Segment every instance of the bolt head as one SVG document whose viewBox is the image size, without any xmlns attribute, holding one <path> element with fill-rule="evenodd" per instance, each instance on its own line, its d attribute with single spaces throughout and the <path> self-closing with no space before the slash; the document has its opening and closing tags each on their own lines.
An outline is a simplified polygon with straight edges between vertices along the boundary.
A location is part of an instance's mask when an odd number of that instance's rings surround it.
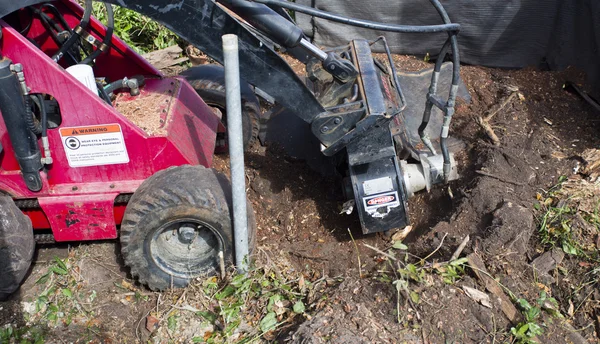
<svg viewBox="0 0 600 344">
<path fill-rule="evenodd" d="M 327 126 L 323 126 L 322 128 L 321 126 L 321 130 L 320 128 L 321 133 L 324 133 L 330 130 L 329 129 Z"/>
<path fill-rule="evenodd" d="M 337 125 L 341 123 L 341 119 L 339 118 L 335 118 L 334 120 L 334 124 L 335 124 Z"/>
<path fill-rule="evenodd" d="M 181 242 L 188 244 L 192 243 L 196 237 L 196 231 L 194 227 L 188 226 L 183 226 L 178 229 L 179 238 Z"/>
</svg>

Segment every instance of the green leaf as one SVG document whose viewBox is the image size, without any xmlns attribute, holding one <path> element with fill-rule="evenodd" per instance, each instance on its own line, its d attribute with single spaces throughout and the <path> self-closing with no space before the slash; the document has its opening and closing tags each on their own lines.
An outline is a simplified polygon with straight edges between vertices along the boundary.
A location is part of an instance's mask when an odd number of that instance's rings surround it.
<svg viewBox="0 0 600 344">
<path fill-rule="evenodd" d="M 573 246 L 567 242 L 565 241 L 563 244 L 562 248 L 565 253 L 568 254 L 573 255 L 577 255 L 577 249 Z"/>
<path fill-rule="evenodd" d="M 270 331 L 270 330 L 274 329 L 277 323 L 276 314 L 273 312 L 269 312 L 260 322 L 260 327 L 261 331 L 266 332 Z"/>
<path fill-rule="evenodd" d="M 236 289 L 232 286 L 228 285 L 227 287 L 220 292 L 214 295 L 217 300 L 222 300 L 225 298 L 230 296 L 234 294 L 235 290 Z"/>
<path fill-rule="evenodd" d="M 201 343 L 205 342 L 204 339 L 205 338 L 199 337 L 193 337 L 192 339 L 192 343 Z"/>
<path fill-rule="evenodd" d="M 466 264 L 468 261 L 469 260 L 465 257 L 463 258 L 457 259 L 451 262 L 450 263 L 451 266 L 458 266 Z"/>
<path fill-rule="evenodd" d="M 62 268 L 58 266 L 52 266 L 48 269 L 51 271 L 59 275 L 67 275 L 68 273 L 68 271 L 67 270 Z"/>
<path fill-rule="evenodd" d="M 62 294 L 68 298 L 72 298 L 73 295 L 71 290 L 66 288 L 64 289 L 62 289 Z"/>
<path fill-rule="evenodd" d="M 536 323 L 529 323 L 529 328 L 528 335 L 531 337 L 537 336 L 542 334 L 543 333 L 543 329 Z"/>
<path fill-rule="evenodd" d="M 57 314 L 53 312 L 53 313 L 48 314 L 47 316 L 47 320 L 52 322 L 56 322 L 58 318 Z"/>
<path fill-rule="evenodd" d="M 413 291 L 410 292 L 410 297 L 412 301 L 416 304 L 418 304 L 420 302 L 420 298 L 419 294 Z"/>
<path fill-rule="evenodd" d="M 525 325 L 520 326 L 516 334 L 519 337 L 523 337 L 529 328 L 529 323 L 523 324 Z"/>
<path fill-rule="evenodd" d="M 395 241 L 392 247 L 395 249 L 402 250 L 407 250 L 408 248 L 409 247 L 401 242 L 403 241 Z"/>
<path fill-rule="evenodd" d="M 36 284 L 45 284 L 48 280 L 50 276 L 50 273 L 47 273 L 43 275 L 36 281 Z"/>
<path fill-rule="evenodd" d="M 526 299 L 521 298 L 517 300 L 517 304 L 524 310 L 530 310 L 532 308 L 531 306 Z"/>
<path fill-rule="evenodd" d="M 278 294 L 276 294 L 270 297 L 268 302 L 267 309 L 269 311 L 273 311 L 273 307 L 276 302 L 284 299 L 282 295 Z"/>
<path fill-rule="evenodd" d="M 167 328 L 171 331 L 175 331 L 177 326 L 177 321 L 176 316 L 172 315 L 173 316 L 168 317 L 167 322 Z"/>
<path fill-rule="evenodd" d="M 54 259 L 54 260 L 60 269 L 67 271 L 68 269 L 64 261 L 59 258 L 55 256 Z"/>
<path fill-rule="evenodd" d="M 247 278 L 245 275 L 241 274 L 240 275 L 236 275 L 231 281 L 230 284 L 236 287 L 240 287 L 247 279 Z"/>
<path fill-rule="evenodd" d="M 305 306 L 303 302 L 301 301 L 297 301 L 293 306 L 293 311 L 298 314 L 301 314 L 305 312 Z"/>
<path fill-rule="evenodd" d="M 217 318 L 216 314 L 213 313 L 209 311 L 199 311 L 195 313 L 197 316 L 201 316 L 202 317 L 206 320 L 210 322 L 212 324 L 214 324 Z"/>
</svg>

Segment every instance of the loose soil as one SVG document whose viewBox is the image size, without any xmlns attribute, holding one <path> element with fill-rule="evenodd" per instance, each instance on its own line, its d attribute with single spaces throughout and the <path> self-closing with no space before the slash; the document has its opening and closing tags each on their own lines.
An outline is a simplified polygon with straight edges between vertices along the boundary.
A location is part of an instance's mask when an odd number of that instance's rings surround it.
<svg viewBox="0 0 600 344">
<path fill-rule="evenodd" d="M 583 75 L 571 69 L 561 72 L 530 70 L 506 70 L 464 66 L 461 73 L 472 97 L 471 103 L 459 102 L 450 134 L 464 140 L 467 147 L 458 157 L 461 179 L 427 193 L 418 194 L 408 202 L 413 229 L 404 242 L 409 252 L 389 250 L 393 241 L 383 234 L 362 235 L 357 215 L 340 215 L 343 198 L 337 180 L 324 178 L 309 169 L 305 163 L 288 157 L 278 146 L 255 147 L 246 155 L 248 196 L 256 214 L 258 229 L 258 264 L 275 264 L 284 259 L 308 281 L 327 280 L 327 288 L 307 301 L 308 316 L 267 338 L 278 342 L 313 343 L 500 343 L 514 341 L 509 329 L 516 326 L 503 313 L 499 299 L 490 293 L 492 309 L 485 307 L 466 296 L 463 286 L 487 292 L 483 283 L 468 269 L 452 283 L 444 283 L 442 274 L 428 273 L 409 285 L 416 296 L 398 290 L 392 282 L 398 279 L 396 266 L 390 255 L 401 261 L 416 263 L 426 257 L 425 267 L 447 261 L 467 234 L 471 238 L 460 257 L 475 253 L 481 256 L 490 274 L 519 297 L 534 302 L 541 290 L 558 300 L 558 310 L 565 318 L 553 318 L 544 313 L 538 322 L 545 332 L 536 339 L 549 343 L 578 342 L 598 342 L 597 320 L 600 295 L 585 287 L 574 300 L 572 288 L 581 284 L 595 267 L 581 263 L 577 256 L 568 255 L 547 279 L 540 279 L 531 266 L 532 261 L 550 248 L 542 244 L 537 229 L 543 214 L 534 208 L 540 196 L 557 184 L 560 176 L 572 176 L 584 149 L 599 147 L 599 115 L 577 96 L 563 91 L 562 84 L 568 80 L 583 84 Z M 149 335 L 142 320 L 151 312 L 161 298 L 174 297 L 169 293 L 151 293 L 147 299 L 133 297 L 127 289 L 131 282 L 118 257 L 118 245 L 113 243 L 79 245 L 73 257 L 81 272 L 81 288 L 96 291 L 100 300 L 92 330 L 71 326 L 54 330 L 48 341 L 145 342 Z M 29 277 L 12 301 L 0 304 L 0 324 L 11 322 L 23 325 L 21 301 L 32 301 L 40 291 L 35 282 L 52 262 L 52 258 L 38 258 Z M 500 139 L 500 146 L 494 146 L 475 121 L 502 102 L 516 88 L 522 97 L 517 97 L 493 117 L 490 124 Z M 410 71 L 427 64 L 411 57 L 395 56 L 398 69 Z M 214 167 L 228 174 L 227 156 L 215 156 Z M 64 250 L 53 248 L 47 255 L 61 254 Z M 155 338 L 155 342 L 168 342 L 173 338 Z M 137 285 L 137 292 L 148 293 Z M 570 302 L 575 304 L 576 310 L 570 310 Z"/>
</svg>

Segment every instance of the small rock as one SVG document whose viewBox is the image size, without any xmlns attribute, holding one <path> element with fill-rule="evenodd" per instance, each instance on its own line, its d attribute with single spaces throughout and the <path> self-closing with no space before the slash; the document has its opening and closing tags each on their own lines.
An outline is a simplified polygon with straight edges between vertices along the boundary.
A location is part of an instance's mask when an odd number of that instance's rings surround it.
<svg viewBox="0 0 600 344">
<path fill-rule="evenodd" d="M 563 261 L 564 257 L 564 253 L 561 249 L 557 248 L 553 248 L 552 250 L 544 253 L 535 259 L 531 264 L 539 273 L 547 273 L 552 270 Z"/>
</svg>

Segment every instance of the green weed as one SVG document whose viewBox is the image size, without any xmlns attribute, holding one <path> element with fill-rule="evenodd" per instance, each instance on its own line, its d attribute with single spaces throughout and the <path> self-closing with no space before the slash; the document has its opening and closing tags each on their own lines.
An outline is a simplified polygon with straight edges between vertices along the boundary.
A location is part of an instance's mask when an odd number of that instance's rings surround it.
<svg viewBox="0 0 600 344">
<path fill-rule="evenodd" d="M 516 343 L 523 344 L 535 343 L 534 338 L 543 333 L 543 328 L 539 325 L 538 321 L 544 308 L 545 302 L 550 302 L 555 307 L 557 307 L 557 302 L 554 298 L 548 297 L 545 291 L 542 291 L 535 304 L 531 305 L 526 299 L 522 298 L 517 299 L 516 303 L 524 318 L 524 321 L 520 323 L 516 326 L 511 328 L 511 333 Z"/>
<path fill-rule="evenodd" d="M 114 12 L 115 24 L 114 33 L 138 53 L 146 53 L 151 51 L 163 49 L 176 44 L 184 42 L 178 36 L 162 25 L 139 13 L 129 9 L 117 6 L 113 6 Z M 97 19 L 106 24 L 107 22 L 107 17 L 104 4 L 96 1 L 93 5 L 93 14 Z"/>
<path fill-rule="evenodd" d="M 288 275 L 284 276 L 264 268 L 254 268 L 246 275 L 235 275 L 224 285 L 220 284 L 215 276 L 204 280 L 199 284 L 190 287 L 204 294 L 201 298 L 205 300 L 211 300 L 209 304 L 199 300 L 188 300 L 188 304 L 192 307 L 198 307 L 195 313 L 196 319 L 213 330 L 205 333 L 203 337 L 194 337 L 190 339 L 181 338 L 195 342 L 218 343 L 229 342 L 242 343 L 253 342 L 262 337 L 272 337 L 282 326 L 295 322 L 297 317 L 306 314 L 309 308 L 306 304 L 306 298 L 313 285 L 303 278 L 293 279 Z M 182 318 L 186 315 L 174 310 L 167 314 L 167 326 L 170 333 L 176 334 L 179 326 L 178 317 Z"/>
<path fill-rule="evenodd" d="M 575 227 L 573 221 L 576 219 L 583 221 L 588 225 L 596 228 L 600 228 L 600 215 L 597 203 L 593 213 L 580 212 L 577 207 L 576 195 L 568 195 L 562 192 L 562 187 L 567 179 L 562 176 L 557 184 L 543 194 L 539 193 L 537 196 L 538 202 L 534 204 L 534 208 L 540 212 L 542 216 L 538 216 L 539 222 L 539 234 L 542 245 L 550 248 L 557 247 L 561 248 L 566 254 L 592 261 L 599 261 L 598 252 L 594 246 L 586 243 L 582 238 L 582 234 L 580 230 Z"/>
<path fill-rule="evenodd" d="M 0 329 L 0 343 L 22 343 L 41 344 L 45 343 L 44 335 L 42 331 L 36 328 L 27 326 L 18 328 L 12 327 L 10 324 L 1 328 Z"/>
</svg>

